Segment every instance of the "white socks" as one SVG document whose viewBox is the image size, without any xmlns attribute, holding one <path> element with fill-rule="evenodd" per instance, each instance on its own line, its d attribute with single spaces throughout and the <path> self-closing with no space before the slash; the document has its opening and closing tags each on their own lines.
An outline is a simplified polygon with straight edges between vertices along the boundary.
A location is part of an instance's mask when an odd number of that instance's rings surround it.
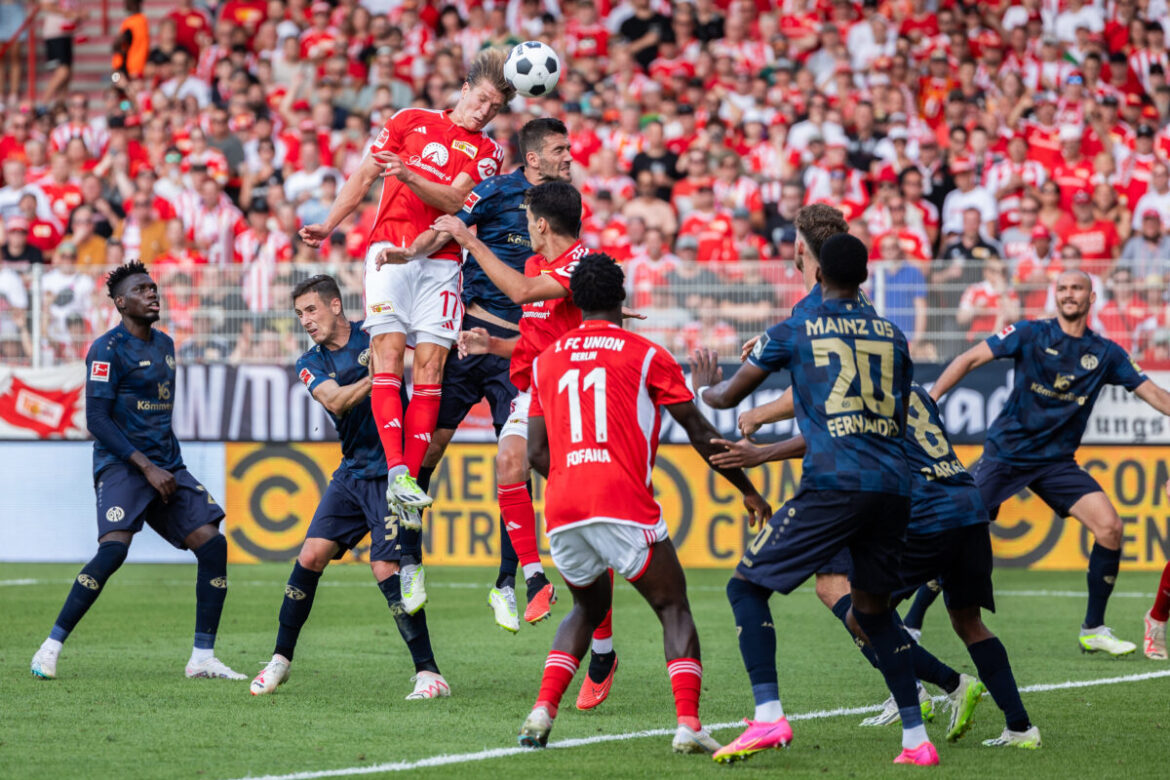
<svg viewBox="0 0 1170 780">
<path fill-rule="evenodd" d="M 214 650 L 211 648 L 193 648 L 189 662 L 192 665 L 202 663 L 214 657 Z"/>
<path fill-rule="evenodd" d="M 543 573 L 543 566 L 539 563 L 534 563 L 530 564 L 526 564 L 522 566 L 522 571 L 524 579 L 526 580 L 538 573 Z"/>
<path fill-rule="evenodd" d="M 779 720 L 784 717 L 784 710 L 779 700 L 775 700 L 756 705 L 755 710 L 754 720 L 760 722 L 774 722 Z"/>
<path fill-rule="evenodd" d="M 54 654 L 59 654 L 64 644 L 60 641 L 48 638 L 41 644 L 41 649 L 50 651 Z"/>
<path fill-rule="evenodd" d="M 903 728 L 902 743 L 904 749 L 914 749 L 930 739 L 923 723 L 911 728 Z"/>
<path fill-rule="evenodd" d="M 609 653 L 613 651 L 613 645 L 612 636 L 604 639 L 592 638 L 591 648 L 594 653 L 601 654 Z"/>
</svg>

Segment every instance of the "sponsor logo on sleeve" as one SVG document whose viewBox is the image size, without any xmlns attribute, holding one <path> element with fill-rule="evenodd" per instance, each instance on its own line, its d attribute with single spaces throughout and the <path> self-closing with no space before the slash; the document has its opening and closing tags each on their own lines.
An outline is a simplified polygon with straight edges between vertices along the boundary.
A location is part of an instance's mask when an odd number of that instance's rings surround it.
<svg viewBox="0 0 1170 780">
<path fill-rule="evenodd" d="M 168 368 L 174 370 L 176 366 L 176 362 L 173 356 L 168 354 L 165 358 L 165 361 Z"/>
<path fill-rule="evenodd" d="M 483 158 L 477 164 L 477 170 L 481 178 L 488 178 L 495 175 L 498 170 L 498 164 L 496 160 L 491 158 Z"/>
<path fill-rule="evenodd" d="M 478 193 L 470 192 L 464 202 L 462 208 L 463 212 L 471 213 L 481 197 Z"/>
<path fill-rule="evenodd" d="M 463 153 L 474 160 L 478 151 L 478 147 L 465 141 L 459 140 L 454 140 L 451 144 L 452 149 Z"/>
<path fill-rule="evenodd" d="M 91 366 L 89 380 L 97 382 L 109 382 L 110 363 L 102 361 L 94 361 Z"/>
<path fill-rule="evenodd" d="M 1002 329 L 997 335 L 1000 340 L 1004 340 L 1013 333 L 1015 332 L 1015 326 L 1009 324 Z"/>
<path fill-rule="evenodd" d="M 308 387 L 315 380 L 315 376 L 306 368 L 302 368 L 298 375 L 299 379 Z"/>
<path fill-rule="evenodd" d="M 389 128 L 383 127 L 374 144 L 374 147 L 380 149 L 388 141 L 389 135 Z"/>
</svg>

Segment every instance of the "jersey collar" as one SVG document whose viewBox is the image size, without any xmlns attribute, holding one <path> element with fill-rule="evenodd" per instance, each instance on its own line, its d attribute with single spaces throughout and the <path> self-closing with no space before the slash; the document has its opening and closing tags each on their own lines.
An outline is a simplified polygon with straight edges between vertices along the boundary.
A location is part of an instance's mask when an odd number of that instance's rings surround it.
<svg viewBox="0 0 1170 780">
<path fill-rule="evenodd" d="M 574 253 L 580 250 L 583 246 L 582 242 L 579 239 L 554 260 L 552 262 L 553 265 L 559 265 L 563 261 Z"/>
<path fill-rule="evenodd" d="M 581 327 L 584 328 L 599 328 L 622 329 L 620 326 L 606 320 L 594 319 L 584 320 Z"/>
</svg>

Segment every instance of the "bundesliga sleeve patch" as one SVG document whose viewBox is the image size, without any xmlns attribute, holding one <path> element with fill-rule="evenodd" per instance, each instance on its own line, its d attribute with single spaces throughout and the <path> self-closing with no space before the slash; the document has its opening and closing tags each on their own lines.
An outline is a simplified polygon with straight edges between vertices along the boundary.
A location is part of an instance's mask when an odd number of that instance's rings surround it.
<svg viewBox="0 0 1170 780">
<path fill-rule="evenodd" d="M 95 361 L 91 364 L 91 368 L 89 377 L 90 381 L 105 382 L 109 382 L 110 363 L 102 361 Z"/>
<path fill-rule="evenodd" d="M 1014 325 L 1006 325 L 996 336 L 1001 340 L 1005 339 L 1016 331 Z"/>
<path fill-rule="evenodd" d="M 299 379 L 304 383 L 306 387 L 309 387 L 316 377 L 306 368 L 302 368 L 298 375 Z"/>
<path fill-rule="evenodd" d="M 464 202 L 462 208 L 463 212 L 471 213 L 481 197 L 478 193 L 470 192 Z"/>
<path fill-rule="evenodd" d="M 374 147 L 380 149 L 387 141 L 389 137 L 389 128 L 383 127 L 374 144 Z"/>
<path fill-rule="evenodd" d="M 771 339 L 767 333 L 763 333 L 759 338 L 752 350 L 751 356 L 758 360 L 762 359 L 764 351 Z"/>
</svg>

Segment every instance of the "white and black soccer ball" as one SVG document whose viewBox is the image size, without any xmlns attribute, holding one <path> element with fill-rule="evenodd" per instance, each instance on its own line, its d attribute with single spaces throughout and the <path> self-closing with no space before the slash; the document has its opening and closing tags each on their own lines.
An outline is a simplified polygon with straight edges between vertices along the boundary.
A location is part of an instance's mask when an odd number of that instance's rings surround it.
<svg viewBox="0 0 1170 780">
<path fill-rule="evenodd" d="M 526 41 L 512 48 L 504 65 L 504 76 L 521 95 L 528 97 L 542 97 L 549 94 L 555 87 L 559 80 L 562 69 L 560 59 L 552 48 L 543 42 L 535 41 Z"/>
</svg>

